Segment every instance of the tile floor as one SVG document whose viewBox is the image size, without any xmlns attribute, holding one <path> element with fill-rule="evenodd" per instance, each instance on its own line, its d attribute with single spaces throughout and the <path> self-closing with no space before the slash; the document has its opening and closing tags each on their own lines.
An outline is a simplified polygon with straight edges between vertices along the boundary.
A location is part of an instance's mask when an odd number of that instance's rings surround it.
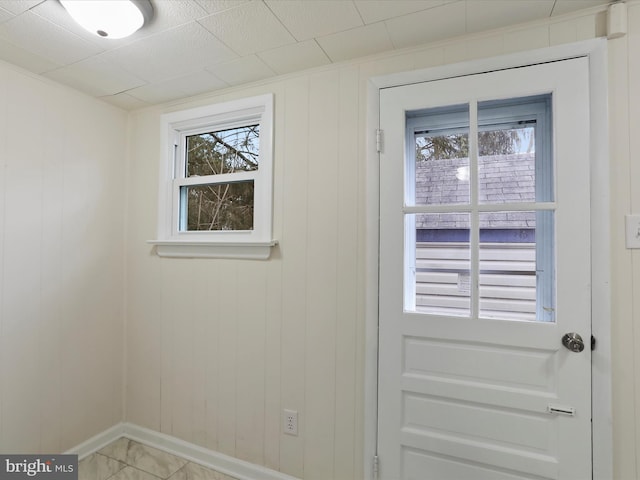
<svg viewBox="0 0 640 480">
<path fill-rule="evenodd" d="M 126 438 L 120 438 L 97 452 L 79 461 L 79 480 L 220 480 L 236 480 L 231 477 L 154 448 Z"/>
</svg>

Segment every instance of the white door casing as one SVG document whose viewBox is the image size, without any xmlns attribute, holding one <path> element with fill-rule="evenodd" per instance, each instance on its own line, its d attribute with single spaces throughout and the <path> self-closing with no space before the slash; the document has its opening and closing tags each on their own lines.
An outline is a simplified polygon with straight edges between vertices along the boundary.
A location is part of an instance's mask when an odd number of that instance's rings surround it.
<svg viewBox="0 0 640 480">
<path fill-rule="evenodd" d="M 380 458 L 380 478 L 490 479 L 541 478 L 591 478 L 591 353 L 588 347 L 579 354 L 563 348 L 560 339 L 565 332 L 577 332 L 589 342 L 591 326 L 589 175 L 589 104 L 588 57 L 380 90 L 380 125 L 384 132 L 384 146 L 380 161 L 380 234 L 378 416 L 378 454 Z M 555 200 L 551 208 L 555 211 L 557 314 L 555 323 L 523 322 L 438 316 L 405 311 L 404 218 L 408 210 L 404 200 L 404 166 L 406 111 L 469 103 L 474 113 L 479 101 L 545 94 L 552 94 Z M 576 409 L 573 416 L 547 412 L 550 405 Z M 486 208 L 476 203 L 469 208 L 476 214 Z"/>
</svg>

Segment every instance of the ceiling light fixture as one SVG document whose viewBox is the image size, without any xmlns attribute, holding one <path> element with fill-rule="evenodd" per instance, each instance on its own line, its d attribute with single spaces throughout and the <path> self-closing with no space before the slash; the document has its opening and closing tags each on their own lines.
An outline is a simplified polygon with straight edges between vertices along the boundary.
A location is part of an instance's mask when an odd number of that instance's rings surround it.
<svg viewBox="0 0 640 480">
<path fill-rule="evenodd" d="M 132 34 L 153 18 L 153 8 L 149 0 L 59 0 L 73 19 L 86 30 L 101 37 L 113 39 L 123 38 Z"/>
</svg>

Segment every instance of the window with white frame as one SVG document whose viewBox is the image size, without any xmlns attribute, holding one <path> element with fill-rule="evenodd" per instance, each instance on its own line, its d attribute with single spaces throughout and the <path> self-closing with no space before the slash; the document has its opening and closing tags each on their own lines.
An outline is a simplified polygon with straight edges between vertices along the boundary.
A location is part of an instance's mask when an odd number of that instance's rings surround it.
<svg viewBox="0 0 640 480">
<path fill-rule="evenodd" d="M 271 248 L 275 243 L 271 237 L 272 213 L 272 148 L 273 94 L 255 97 L 165 114 L 161 119 L 163 150 L 161 162 L 158 239 L 154 243 L 160 256 L 200 257 L 268 258 Z"/>
</svg>

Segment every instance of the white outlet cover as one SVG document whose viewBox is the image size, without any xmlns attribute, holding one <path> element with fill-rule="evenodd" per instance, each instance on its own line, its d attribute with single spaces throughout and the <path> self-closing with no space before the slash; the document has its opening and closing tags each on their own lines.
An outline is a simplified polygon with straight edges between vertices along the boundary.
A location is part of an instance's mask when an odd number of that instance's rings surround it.
<svg viewBox="0 0 640 480">
<path fill-rule="evenodd" d="M 298 435 L 298 412 L 293 410 L 284 409 L 283 414 L 283 433 L 296 436 Z"/>
</svg>

